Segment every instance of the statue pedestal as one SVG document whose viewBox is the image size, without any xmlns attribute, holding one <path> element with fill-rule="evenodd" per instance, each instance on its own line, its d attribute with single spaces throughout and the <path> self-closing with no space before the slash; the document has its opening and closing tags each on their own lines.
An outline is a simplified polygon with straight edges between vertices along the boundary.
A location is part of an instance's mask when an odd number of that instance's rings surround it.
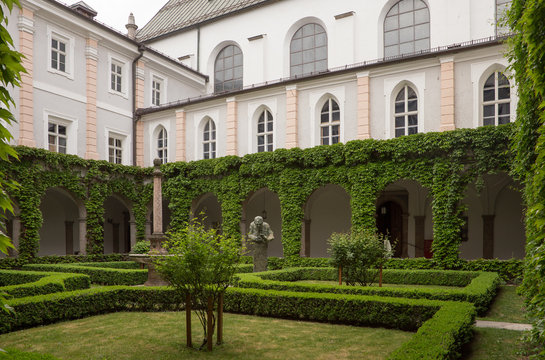
<svg viewBox="0 0 545 360">
<path fill-rule="evenodd" d="M 154 260 L 159 257 L 168 256 L 166 250 L 162 246 L 162 242 L 166 239 L 163 233 L 155 233 L 147 237 L 150 242 L 150 252 L 147 254 L 129 254 L 130 259 L 139 263 L 146 264 L 148 269 L 148 279 L 144 285 L 147 286 L 166 286 L 170 284 L 162 279 L 155 269 Z"/>
<path fill-rule="evenodd" d="M 254 243 L 253 246 L 253 263 L 254 265 L 253 272 L 258 272 L 267 271 L 267 250 L 268 248 L 267 243 Z"/>
</svg>

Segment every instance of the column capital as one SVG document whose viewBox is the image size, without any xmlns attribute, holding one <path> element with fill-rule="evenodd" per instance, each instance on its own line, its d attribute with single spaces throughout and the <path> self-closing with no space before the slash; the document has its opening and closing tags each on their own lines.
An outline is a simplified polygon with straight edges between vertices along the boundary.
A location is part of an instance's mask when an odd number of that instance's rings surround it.
<svg viewBox="0 0 545 360">
<path fill-rule="evenodd" d="M 370 71 L 364 71 L 356 73 L 356 76 L 357 78 L 368 77 L 370 76 Z"/>
</svg>

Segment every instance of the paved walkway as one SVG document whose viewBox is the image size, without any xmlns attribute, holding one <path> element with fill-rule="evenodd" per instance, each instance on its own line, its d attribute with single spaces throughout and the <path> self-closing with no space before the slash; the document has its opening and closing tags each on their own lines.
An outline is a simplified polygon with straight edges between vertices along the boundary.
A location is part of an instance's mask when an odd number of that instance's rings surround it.
<svg viewBox="0 0 545 360">
<path fill-rule="evenodd" d="M 512 323 L 506 322 L 488 321 L 480 320 L 476 320 L 476 322 L 475 326 L 481 328 L 493 328 L 511 330 L 520 331 L 524 331 L 531 330 L 533 325 L 527 324 Z"/>
</svg>

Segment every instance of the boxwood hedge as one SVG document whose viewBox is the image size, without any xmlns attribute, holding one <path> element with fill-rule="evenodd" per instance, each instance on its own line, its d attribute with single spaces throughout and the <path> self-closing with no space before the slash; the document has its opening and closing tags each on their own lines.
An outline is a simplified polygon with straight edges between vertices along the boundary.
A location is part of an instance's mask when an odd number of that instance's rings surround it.
<svg viewBox="0 0 545 360">
<path fill-rule="evenodd" d="M 247 314 L 304 320 L 351 324 L 365 326 L 380 326 L 408 330 L 418 330 L 413 338 L 390 356 L 390 359 L 443 359 L 456 357 L 461 346 L 470 339 L 472 325 L 475 315 L 475 309 L 472 304 L 430 300 L 395 298 L 324 293 L 302 293 L 254 289 L 228 288 L 225 297 L 225 311 Z M 0 334 L 18 329 L 60 321 L 116 311 L 160 311 L 181 309 L 182 300 L 173 289 L 161 287 L 138 287 L 114 286 L 14 299 L 9 299 L 8 304 L 15 309 L 15 316 L 5 313 L 0 313 Z"/>
<path fill-rule="evenodd" d="M 136 285 L 143 284 L 147 279 L 148 270 L 102 267 L 96 267 L 95 264 L 91 265 L 75 264 L 28 264 L 23 266 L 24 270 L 56 272 L 62 272 L 79 273 L 89 275 L 92 283 L 108 285 Z"/>
<path fill-rule="evenodd" d="M 383 279 L 385 283 L 401 284 L 438 285 L 450 286 L 454 288 L 412 288 L 343 286 L 323 284 L 317 284 L 295 283 L 299 280 L 337 280 L 337 270 L 332 268 L 293 268 L 252 274 L 241 274 L 237 286 L 245 288 L 253 288 L 271 290 L 282 290 L 304 292 L 371 295 L 405 298 L 416 298 L 442 300 L 464 301 L 473 303 L 480 314 L 485 313 L 494 297 L 499 283 L 499 277 L 496 273 L 429 270 L 384 270 Z"/>
<path fill-rule="evenodd" d="M 89 276 L 81 274 L 57 273 L 53 274 L 46 272 L 32 272 L 8 270 L 0 270 L 0 285 L 6 285 L 0 287 L 0 293 L 5 293 L 7 298 L 12 298 L 25 297 L 43 294 L 48 294 L 57 292 L 77 290 L 82 289 L 86 289 L 90 287 L 90 280 Z"/>
</svg>

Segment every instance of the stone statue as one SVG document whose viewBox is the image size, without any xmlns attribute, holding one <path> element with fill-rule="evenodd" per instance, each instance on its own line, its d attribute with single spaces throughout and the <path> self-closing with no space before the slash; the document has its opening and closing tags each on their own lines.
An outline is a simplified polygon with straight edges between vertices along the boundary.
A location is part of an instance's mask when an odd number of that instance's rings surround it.
<svg viewBox="0 0 545 360">
<path fill-rule="evenodd" d="M 262 216 L 256 216 L 250 225 L 248 236 L 249 241 L 253 246 L 254 273 L 255 272 L 267 271 L 267 253 L 268 243 L 274 239 L 274 235 L 268 223 L 264 222 Z"/>
</svg>

